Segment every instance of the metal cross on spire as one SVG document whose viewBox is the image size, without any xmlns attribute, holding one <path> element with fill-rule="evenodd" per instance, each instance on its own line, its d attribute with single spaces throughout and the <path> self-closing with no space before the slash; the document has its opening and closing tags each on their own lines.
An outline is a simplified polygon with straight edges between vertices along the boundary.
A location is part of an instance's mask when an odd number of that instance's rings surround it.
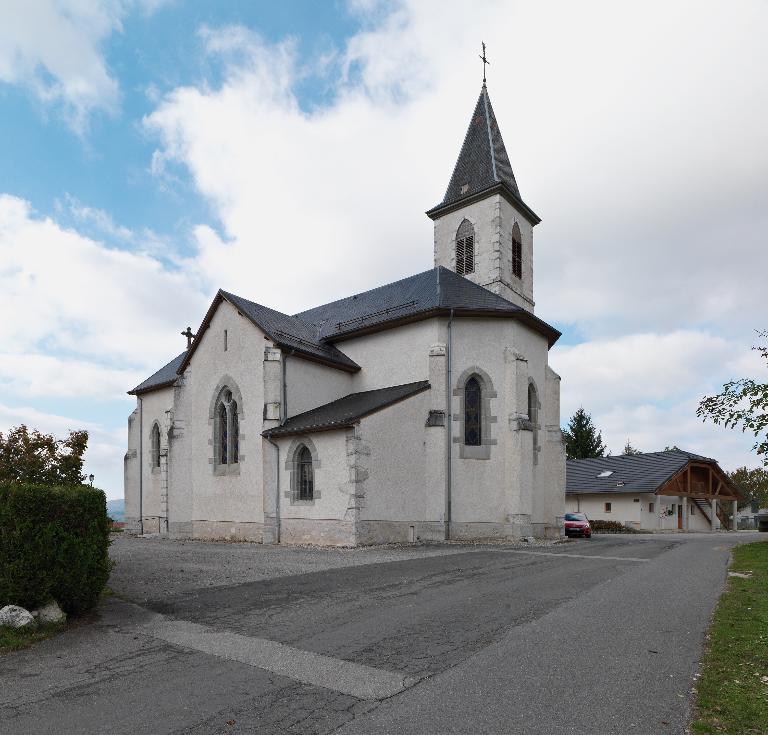
<svg viewBox="0 0 768 735">
<path fill-rule="evenodd" d="M 487 59 L 486 54 L 486 46 L 484 42 L 482 42 L 482 49 L 483 53 L 479 57 L 483 63 L 483 84 L 487 83 L 486 82 L 486 66 L 490 63 Z"/>
</svg>

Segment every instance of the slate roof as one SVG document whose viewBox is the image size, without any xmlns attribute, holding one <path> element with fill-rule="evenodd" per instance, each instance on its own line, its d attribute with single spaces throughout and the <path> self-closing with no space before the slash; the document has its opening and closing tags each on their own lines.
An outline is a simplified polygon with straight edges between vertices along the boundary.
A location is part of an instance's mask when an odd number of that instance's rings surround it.
<svg viewBox="0 0 768 735">
<path fill-rule="evenodd" d="M 132 395 L 135 395 L 167 386 L 172 385 L 177 376 L 177 371 L 187 353 L 185 350 L 151 376 L 145 380 L 128 393 Z"/>
<path fill-rule="evenodd" d="M 330 342 L 362 332 L 371 331 L 392 322 L 421 319 L 431 314 L 448 314 L 453 308 L 455 315 L 486 315 L 505 316 L 518 319 L 546 336 L 551 347 L 559 338 L 560 332 L 526 310 L 518 306 L 444 267 L 441 266 L 389 284 L 299 313 L 296 318 L 315 325 L 324 341 Z"/>
<path fill-rule="evenodd" d="M 491 103 L 485 82 L 479 96 L 446 192 L 442 202 L 427 213 L 431 215 L 440 210 L 492 188 L 501 185 L 536 223 L 540 221 L 537 215 L 523 202 Z"/>
<path fill-rule="evenodd" d="M 567 460 L 566 495 L 591 493 L 652 493 L 659 489 L 672 477 L 686 466 L 690 460 L 716 464 L 716 460 L 681 450 L 574 460 Z M 597 477 L 603 471 L 613 471 L 608 477 Z"/>
<path fill-rule="evenodd" d="M 547 338 L 550 347 L 558 340 L 560 332 L 528 311 L 444 267 L 440 266 L 416 275 L 290 316 L 225 291 L 219 291 L 198 330 L 198 337 L 203 334 L 221 300 L 227 300 L 262 330 L 279 346 L 350 372 L 358 371 L 361 367 L 332 343 L 359 334 L 385 329 L 390 325 L 453 313 L 457 316 L 487 316 L 512 318 L 520 321 Z M 196 338 L 190 350 L 184 352 L 130 393 L 142 392 L 172 383 L 175 376 L 171 371 L 183 372 L 198 343 Z"/>
<path fill-rule="evenodd" d="M 275 437 L 329 430 L 353 426 L 358 420 L 379 410 L 428 389 L 430 385 L 427 380 L 412 383 L 350 394 L 327 404 L 289 418 L 280 426 L 263 432 L 264 436 Z"/>
<path fill-rule="evenodd" d="M 222 296 L 230 302 L 260 328 L 278 345 L 301 352 L 308 356 L 314 356 L 352 371 L 360 370 L 359 365 L 331 344 L 321 341 L 317 327 L 312 323 L 277 311 L 230 293 L 221 291 Z"/>
</svg>

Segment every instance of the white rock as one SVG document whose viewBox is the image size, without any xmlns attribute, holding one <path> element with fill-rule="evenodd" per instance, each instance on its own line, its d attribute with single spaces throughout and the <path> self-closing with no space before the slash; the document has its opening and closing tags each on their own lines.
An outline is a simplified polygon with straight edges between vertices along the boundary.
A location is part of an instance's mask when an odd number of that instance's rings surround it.
<svg viewBox="0 0 768 735">
<path fill-rule="evenodd" d="M 38 623 L 42 624 L 63 622 L 66 618 L 66 615 L 55 601 L 51 601 L 51 602 L 42 607 L 32 611 L 32 614 Z"/>
<path fill-rule="evenodd" d="M 17 629 L 27 627 L 34 624 L 34 618 L 29 611 L 21 607 L 13 605 L 8 605 L 0 609 L 0 626 L 5 626 Z"/>
</svg>

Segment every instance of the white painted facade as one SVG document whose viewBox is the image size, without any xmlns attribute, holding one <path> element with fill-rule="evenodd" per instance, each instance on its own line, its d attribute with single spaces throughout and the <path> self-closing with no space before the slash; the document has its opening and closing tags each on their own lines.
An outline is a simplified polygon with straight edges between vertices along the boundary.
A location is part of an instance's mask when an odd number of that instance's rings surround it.
<svg viewBox="0 0 768 735">
<path fill-rule="evenodd" d="M 707 504 L 707 516 L 690 498 L 649 493 L 628 494 L 624 493 L 601 493 L 587 494 L 566 494 L 566 512 L 584 512 L 590 520 L 615 521 L 639 530 L 654 531 L 713 531 L 709 518 L 712 513 L 711 504 Z M 719 522 L 715 519 L 715 528 L 719 528 Z M 682 529 L 680 527 L 679 516 L 682 520 Z"/>
<path fill-rule="evenodd" d="M 551 332 L 541 331 L 526 312 L 533 312 L 533 224 L 497 190 L 433 216 L 435 265 L 456 270 L 456 231 L 464 219 L 471 220 L 475 234 L 474 269 L 466 278 L 526 310 L 491 313 L 428 313 L 415 320 L 389 323 L 365 334 L 332 341 L 359 369 L 322 364 L 299 351 L 285 348 L 225 298 L 217 298 L 172 386 L 141 391 L 129 422 L 128 450 L 125 460 L 126 521 L 130 527 L 184 537 L 244 539 L 269 542 L 345 545 L 453 537 L 477 538 L 560 535 L 565 505 L 565 451 L 560 425 L 560 378 L 548 365 Z M 264 436 L 288 419 L 351 394 L 417 382 L 429 381 L 429 388 L 356 419 L 351 426 L 318 428 L 302 435 Z M 473 376 L 481 385 L 482 439 L 478 445 L 465 445 L 465 386 Z M 239 455 L 236 462 L 220 463 L 222 427 L 217 413 L 221 396 L 226 395 L 239 431 Z M 311 453 L 312 497 L 307 500 L 299 491 L 299 458 L 304 447 Z M 149 434 L 153 422 L 159 422 L 162 449 L 160 467 L 149 467 Z M 522 242 L 522 278 L 515 277 L 512 267 L 512 227 L 518 225 Z"/>
</svg>

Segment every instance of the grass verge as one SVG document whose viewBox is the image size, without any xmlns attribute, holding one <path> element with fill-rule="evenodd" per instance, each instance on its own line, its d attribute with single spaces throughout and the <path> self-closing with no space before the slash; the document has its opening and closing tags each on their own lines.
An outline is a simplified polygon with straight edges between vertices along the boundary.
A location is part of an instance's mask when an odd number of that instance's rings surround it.
<svg viewBox="0 0 768 735">
<path fill-rule="evenodd" d="M 697 687 L 697 700 L 691 730 L 693 734 L 764 735 L 768 730 L 768 541 L 736 546 L 733 551 L 732 572 L 751 573 L 751 578 L 729 577 L 728 588 L 720 600 L 708 636 L 708 649 L 705 654 Z"/>
<path fill-rule="evenodd" d="M 14 629 L 6 627 L 0 627 L 0 655 L 25 648 L 55 635 L 66 627 L 66 623 L 54 623 L 29 629 Z"/>
</svg>

